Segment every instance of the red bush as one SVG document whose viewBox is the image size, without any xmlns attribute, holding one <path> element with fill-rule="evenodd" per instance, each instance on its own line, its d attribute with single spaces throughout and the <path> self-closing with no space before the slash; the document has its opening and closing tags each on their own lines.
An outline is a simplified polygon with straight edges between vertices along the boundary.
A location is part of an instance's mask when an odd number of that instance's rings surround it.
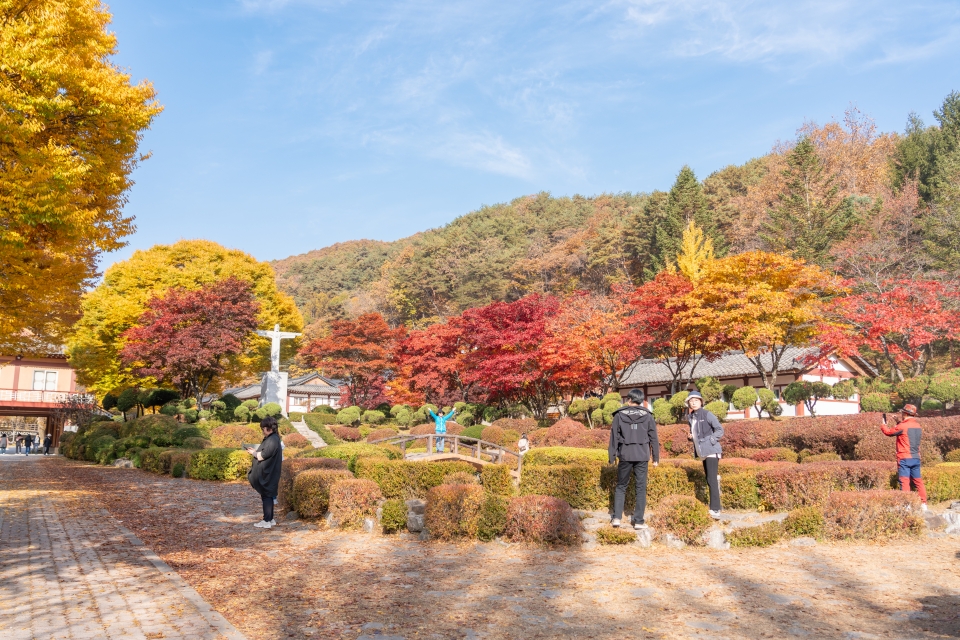
<svg viewBox="0 0 960 640">
<path fill-rule="evenodd" d="M 863 490 L 889 488 L 895 468 L 892 463 L 843 461 L 839 462 L 819 462 L 800 465 L 792 463 L 767 463 L 757 475 L 757 482 L 760 499 L 764 505 L 775 510 L 790 510 L 797 507 L 816 505 L 823 505 L 832 492 L 843 490 Z"/>
<path fill-rule="evenodd" d="M 380 428 L 371 432 L 367 437 L 367 442 L 375 442 L 384 439 L 394 437 L 398 435 L 397 431 L 389 428 Z"/>
<path fill-rule="evenodd" d="M 690 432 L 689 426 L 682 424 L 666 425 L 658 426 L 658 436 L 662 447 L 673 456 L 693 453 L 693 445 L 687 438 Z M 721 443 L 726 449 L 726 439 L 724 438 Z"/>
<path fill-rule="evenodd" d="M 875 490 L 871 491 L 838 491 L 830 495 L 823 509 L 827 534 L 834 539 L 882 539 L 921 534 L 924 527 L 923 518 L 919 515 L 920 501 L 917 494 L 890 490 Z"/>
<path fill-rule="evenodd" d="M 532 446 L 537 447 L 560 446 L 583 448 L 606 448 L 610 433 L 609 429 L 589 429 L 581 423 L 568 418 L 564 418 L 558 421 L 548 428 L 537 429 L 528 433 L 528 438 Z"/>
<path fill-rule="evenodd" d="M 762 449 L 750 456 L 750 459 L 757 462 L 771 462 L 775 461 L 794 462 L 798 462 L 798 454 L 791 449 L 783 447 L 774 447 L 772 448 Z"/>
<path fill-rule="evenodd" d="M 513 541 L 575 545 L 581 544 L 581 524 L 568 503 L 561 499 L 548 496 L 530 495 L 511 499 L 508 506 L 505 536 Z"/>
<path fill-rule="evenodd" d="M 606 449 L 609 443 L 610 433 L 610 429 L 592 429 L 572 436 L 566 440 L 563 446 L 581 448 L 593 448 Z"/>
<path fill-rule="evenodd" d="M 424 423 L 413 427 L 409 430 L 411 435 L 426 435 L 436 433 L 436 427 L 434 423 Z M 464 427 L 454 422 L 447 422 L 446 425 L 447 433 L 451 435 L 459 435 L 464 431 Z"/>
<path fill-rule="evenodd" d="M 724 427 L 724 435 L 720 442 L 723 449 L 727 451 L 732 451 L 751 448 L 762 449 L 776 447 L 779 443 L 781 426 L 785 421 L 757 420 L 745 420 L 726 423 Z"/>
<path fill-rule="evenodd" d="M 365 519 L 375 517 L 378 506 L 383 497 L 380 488 L 375 482 L 365 479 L 343 479 L 334 483 L 329 491 L 329 512 L 335 526 L 345 529 L 362 529 Z"/>
<path fill-rule="evenodd" d="M 879 427 L 874 427 L 865 433 L 855 447 L 855 456 L 857 460 L 866 460 L 889 461 L 896 459 L 896 438 L 887 436 L 880 431 Z M 920 450 L 921 460 L 924 465 L 933 464 L 942 461 L 942 456 L 929 433 L 924 433 L 921 439 Z"/>
<path fill-rule="evenodd" d="M 309 445 L 308 439 L 299 433 L 292 433 L 283 437 L 283 442 L 286 447 L 303 448 Z"/>
<path fill-rule="evenodd" d="M 362 436 L 360 430 L 357 428 L 339 425 L 332 425 L 327 427 L 340 439 L 347 442 L 356 442 L 361 440 Z"/>
</svg>

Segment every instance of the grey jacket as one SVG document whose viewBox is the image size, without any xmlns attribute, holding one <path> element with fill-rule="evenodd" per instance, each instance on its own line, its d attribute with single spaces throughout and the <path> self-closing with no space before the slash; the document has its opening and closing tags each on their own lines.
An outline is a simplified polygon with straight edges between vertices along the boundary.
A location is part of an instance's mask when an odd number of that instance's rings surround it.
<svg viewBox="0 0 960 640">
<path fill-rule="evenodd" d="M 688 422 L 692 429 L 695 458 L 703 458 L 714 454 L 721 455 L 720 439 L 724 434 L 724 430 L 720 422 L 713 413 L 702 408 L 688 414 Z"/>
</svg>

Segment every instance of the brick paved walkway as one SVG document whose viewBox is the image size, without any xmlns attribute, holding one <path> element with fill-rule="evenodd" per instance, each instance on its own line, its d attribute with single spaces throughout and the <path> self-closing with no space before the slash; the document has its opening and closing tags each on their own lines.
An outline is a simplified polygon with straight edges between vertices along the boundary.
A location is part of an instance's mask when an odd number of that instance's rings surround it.
<svg viewBox="0 0 960 640">
<path fill-rule="evenodd" d="M 243 639 L 242 635 L 140 541 L 97 504 L 91 504 L 90 494 L 67 491 L 44 484 L 40 466 L 57 463 L 54 458 L 0 456 L 0 639 L 137 638 Z"/>
</svg>

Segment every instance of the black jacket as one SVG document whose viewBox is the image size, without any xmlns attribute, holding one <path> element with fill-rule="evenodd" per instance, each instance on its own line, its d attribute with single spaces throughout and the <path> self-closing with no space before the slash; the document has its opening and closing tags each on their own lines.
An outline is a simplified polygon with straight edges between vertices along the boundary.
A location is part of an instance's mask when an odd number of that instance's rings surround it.
<svg viewBox="0 0 960 640">
<path fill-rule="evenodd" d="M 247 477 L 252 487 L 262 495 L 273 497 L 278 496 L 278 489 L 282 467 L 282 451 L 281 442 L 278 434 L 275 432 L 264 438 L 257 451 L 264 460 L 258 460 L 255 454 Z"/>
<path fill-rule="evenodd" d="M 613 463 L 617 457 L 623 462 L 639 462 L 653 460 L 658 463 L 660 450 L 656 422 L 650 412 L 644 407 L 636 405 L 628 405 L 615 410 L 608 449 L 609 462 Z"/>
</svg>

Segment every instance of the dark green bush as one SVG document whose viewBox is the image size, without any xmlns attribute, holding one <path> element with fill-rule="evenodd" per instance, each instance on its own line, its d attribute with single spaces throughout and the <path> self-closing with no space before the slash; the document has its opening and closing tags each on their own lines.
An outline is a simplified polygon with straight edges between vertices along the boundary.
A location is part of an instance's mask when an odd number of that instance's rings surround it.
<svg viewBox="0 0 960 640">
<path fill-rule="evenodd" d="M 159 474 L 165 474 L 169 471 L 169 467 L 164 468 L 164 461 L 160 456 L 169 450 L 161 447 L 150 447 L 142 451 L 140 455 L 140 468 L 146 471 Z"/>
<path fill-rule="evenodd" d="M 400 499 L 388 499 L 382 504 L 381 523 L 384 533 L 393 533 L 401 531 L 406 528 L 408 510 L 404 501 Z"/>
</svg>

